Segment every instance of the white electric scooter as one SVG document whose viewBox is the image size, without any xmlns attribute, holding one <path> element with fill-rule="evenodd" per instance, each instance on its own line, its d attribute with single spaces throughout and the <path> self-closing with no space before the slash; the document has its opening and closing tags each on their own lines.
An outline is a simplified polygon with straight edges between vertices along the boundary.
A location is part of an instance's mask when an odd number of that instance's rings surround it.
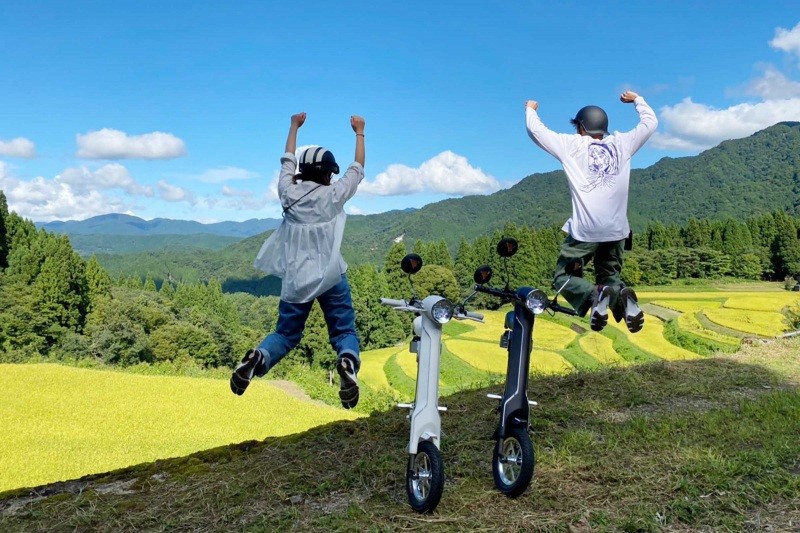
<svg viewBox="0 0 800 533">
<path fill-rule="evenodd" d="M 414 402 L 410 404 L 398 404 L 399 407 L 411 409 L 409 416 L 411 421 L 410 436 L 407 451 L 409 457 L 406 475 L 406 487 L 409 503 L 414 510 L 421 513 L 433 512 L 439 502 L 444 488 L 444 467 L 440 451 L 441 427 L 440 411 L 447 411 L 438 404 L 442 326 L 453 318 L 482 321 L 482 314 L 464 311 L 455 314 L 453 304 L 443 296 L 431 295 L 421 300 L 415 296 L 412 283 L 412 297 L 409 301 L 381 298 L 381 303 L 397 310 L 416 314 L 413 324 L 414 336 L 410 345 L 410 352 L 417 354 L 418 367 Z M 411 284 L 411 276 L 422 268 L 423 262 L 419 255 L 409 253 L 401 260 L 401 268 L 407 274 Z"/>
</svg>

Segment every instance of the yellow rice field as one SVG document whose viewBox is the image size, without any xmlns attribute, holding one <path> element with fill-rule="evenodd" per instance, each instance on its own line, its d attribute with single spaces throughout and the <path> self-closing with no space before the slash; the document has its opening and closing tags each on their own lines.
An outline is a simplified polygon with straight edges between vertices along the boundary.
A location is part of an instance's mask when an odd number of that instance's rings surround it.
<svg viewBox="0 0 800 533">
<path fill-rule="evenodd" d="M 657 299 L 650 302 L 656 305 L 670 309 L 682 313 L 692 313 L 706 309 L 712 309 L 721 307 L 723 303 L 722 299 L 718 300 L 695 300 L 673 299 Z"/>
<path fill-rule="evenodd" d="M 507 351 L 499 347 L 499 342 L 494 343 L 473 341 L 466 339 L 460 338 L 458 339 L 451 339 L 444 342 L 449 351 L 472 366 L 479 370 L 503 374 L 506 370 L 508 357 Z M 496 335 L 498 342 L 500 334 Z"/>
<path fill-rule="evenodd" d="M 612 340 L 593 331 L 589 331 L 579 339 L 579 345 L 583 351 L 602 363 L 613 365 L 628 365 L 628 361 L 621 357 L 614 349 Z"/>
<path fill-rule="evenodd" d="M 724 308 L 768 312 L 780 311 L 784 307 L 790 307 L 800 304 L 800 297 L 797 293 L 787 292 L 783 293 L 769 293 L 756 297 L 733 296 L 727 299 L 723 305 Z"/>
<path fill-rule="evenodd" d="M 319 404 L 309 410 L 309 402 L 294 397 L 262 380 L 255 380 L 243 396 L 232 395 L 227 380 L 181 377 L 151 376 L 41 364 L 14 365 L 2 364 L 0 368 L 0 425 L 3 433 L 0 460 L 0 491 L 70 479 L 163 458 L 180 456 L 227 444 L 300 432 L 331 421 L 358 418 L 356 413 Z"/>
<path fill-rule="evenodd" d="M 715 323 L 725 327 L 752 334 L 769 337 L 774 337 L 786 332 L 788 328 L 784 321 L 784 316 L 778 312 L 769 312 L 767 311 L 755 312 L 737 309 L 720 308 L 704 310 L 703 312 L 708 319 Z"/>
<path fill-rule="evenodd" d="M 568 362 L 559 354 L 555 352 L 547 350 L 534 349 L 532 353 L 530 366 L 533 373 L 548 374 L 558 374 L 570 372 L 574 369 L 573 365 Z"/>
<path fill-rule="evenodd" d="M 682 313 L 677 319 L 679 327 L 683 330 L 711 340 L 736 346 L 740 345 L 738 338 L 727 335 L 705 328 L 698 320 L 694 313 Z"/>
<path fill-rule="evenodd" d="M 645 314 L 645 324 L 642 330 L 634 334 L 629 332 L 623 321 L 617 324 L 613 319 L 609 321 L 609 326 L 614 327 L 625 334 L 630 342 L 636 346 L 652 354 L 667 360 L 677 360 L 692 359 L 700 357 L 699 355 L 674 345 L 667 341 L 663 335 L 663 326 L 660 320 L 654 316 Z"/>
<path fill-rule="evenodd" d="M 379 349 L 367 351 L 360 354 L 361 364 L 358 376 L 359 380 L 374 390 L 392 390 L 388 381 L 384 370 L 384 366 L 391 356 L 404 350 L 407 351 L 407 345 Z"/>
</svg>

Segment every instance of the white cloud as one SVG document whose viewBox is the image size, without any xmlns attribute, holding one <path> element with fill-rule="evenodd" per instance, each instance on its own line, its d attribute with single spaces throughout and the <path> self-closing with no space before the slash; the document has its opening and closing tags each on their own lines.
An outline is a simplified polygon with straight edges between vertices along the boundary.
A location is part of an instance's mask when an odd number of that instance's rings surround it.
<svg viewBox="0 0 800 533">
<path fill-rule="evenodd" d="M 800 22 L 795 27 L 790 30 L 778 27 L 775 32 L 775 36 L 769 43 L 771 47 L 798 56 L 800 59 Z"/>
<path fill-rule="evenodd" d="M 195 194 L 181 187 L 171 185 L 161 179 L 158 183 L 159 196 L 162 199 L 169 202 L 186 202 L 194 206 L 197 202 Z"/>
<path fill-rule="evenodd" d="M 358 190 L 367 194 L 384 196 L 405 195 L 418 192 L 432 192 L 458 196 L 463 195 L 493 192 L 500 189 L 500 184 L 494 177 L 484 174 L 480 169 L 472 167 L 465 157 L 447 150 L 421 164 L 418 169 L 399 164 L 390 165 L 385 171 L 377 175 L 373 181 L 363 181 Z"/>
<path fill-rule="evenodd" d="M 127 133 L 117 130 L 105 128 L 100 130 L 76 135 L 78 149 L 77 156 L 81 158 L 94 159 L 167 159 L 179 157 L 186 154 L 185 146 L 183 141 L 170 133 L 156 132 L 140 135 L 129 136 Z"/>
<path fill-rule="evenodd" d="M 776 100 L 768 100 L 754 104 L 746 103 L 736 105 L 723 109 L 717 109 L 707 105 L 693 102 L 690 97 L 673 106 L 666 106 L 660 110 L 659 118 L 667 131 L 656 132 L 651 141 L 653 147 L 674 150 L 699 150 L 713 146 L 724 140 L 744 137 L 782 121 L 800 121 L 800 98 L 792 98 Z"/>
<path fill-rule="evenodd" d="M 234 180 L 246 180 L 256 178 L 260 175 L 258 173 L 241 168 L 235 167 L 222 167 L 220 168 L 210 169 L 197 176 L 197 179 L 202 182 L 209 183 L 221 183 Z"/>
<path fill-rule="evenodd" d="M 362 209 L 356 206 L 354 206 L 346 205 L 346 211 L 348 214 L 355 215 L 363 215 L 367 213 Z"/>
<path fill-rule="evenodd" d="M 659 113 L 660 126 L 649 144 L 656 148 L 680 151 L 695 151 L 708 148 L 728 139 L 745 137 L 779 122 L 800 120 L 800 82 L 790 79 L 772 64 L 759 65 L 763 72 L 760 76 L 744 84 L 744 93 L 760 101 L 740 103 L 722 109 L 693 101 L 689 96 L 676 105 L 663 107 Z M 776 28 L 775 37 L 768 43 L 771 47 L 800 57 L 800 22 L 792 29 Z"/>
<path fill-rule="evenodd" d="M 0 140 L 0 155 L 9 157 L 32 158 L 36 156 L 34 143 L 26 138 L 18 137 L 8 141 Z"/>
<path fill-rule="evenodd" d="M 77 194 L 86 194 L 97 189 L 101 190 L 120 189 L 131 195 L 153 197 L 152 187 L 140 185 L 136 182 L 125 167 L 117 163 L 111 163 L 103 166 L 93 172 L 86 167 L 64 169 L 61 174 L 56 176 L 54 181 L 70 185 Z"/>
<path fill-rule="evenodd" d="M 765 100 L 782 99 L 800 97 L 800 82 L 793 81 L 789 79 L 772 65 L 766 65 L 762 76 L 751 81 L 746 85 L 745 90 L 746 94 L 753 96 L 759 97 Z"/>
<path fill-rule="evenodd" d="M 0 186 L 7 198 L 9 210 L 15 212 L 24 218 L 40 221 L 67 220 L 65 219 L 80 220 L 110 212 L 130 213 L 129 205 L 119 197 L 103 194 L 98 190 L 81 193 L 74 190 L 71 184 L 54 179 L 50 181 L 40 176 L 28 181 L 22 181 L 10 176 L 4 163 L 0 162 Z"/>
</svg>

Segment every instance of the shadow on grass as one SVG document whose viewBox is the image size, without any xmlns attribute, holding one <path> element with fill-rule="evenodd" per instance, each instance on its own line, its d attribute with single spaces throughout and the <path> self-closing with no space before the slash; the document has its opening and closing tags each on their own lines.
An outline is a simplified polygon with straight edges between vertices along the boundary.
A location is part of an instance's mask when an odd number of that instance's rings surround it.
<svg viewBox="0 0 800 533">
<path fill-rule="evenodd" d="M 484 397 L 498 387 L 456 393 L 440 401 L 449 408 L 442 418 L 442 451 L 447 479 L 443 499 L 435 514 L 426 518 L 412 513 L 405 499 L 406 448 L 409 428 L 404 409 L 378 412 L 359 420 L 327 424 L 297 435 L 246 442 L 43 487 L 0 494 L 0 529 L 7 531 L 87 529 L 104 531 L 185 529 L 194 530 L 297 530 L 308 531 L 418 529 L 441 531 L 481 529 L 499 531 L 540 530 L 564 531 L 575 524 L 603 530 L 659 531 L 665 528 L 738 529 L 766 502 L 781 506 L 781 516 L 767 517 L 775 527 L 800 515 L 800 442 L 800 393 L 784 377 L 765 367 L 722 358 L 665 362 L 556 376 L 532 376 L 528 395 L 540 403 L 532 412 L 533 441 L 538 456 L 534 483 L 519 499 L 511 500 L 494 491 L 491 472 L 492 436 L 497 421 L 496 402 Z"/>
</svg>

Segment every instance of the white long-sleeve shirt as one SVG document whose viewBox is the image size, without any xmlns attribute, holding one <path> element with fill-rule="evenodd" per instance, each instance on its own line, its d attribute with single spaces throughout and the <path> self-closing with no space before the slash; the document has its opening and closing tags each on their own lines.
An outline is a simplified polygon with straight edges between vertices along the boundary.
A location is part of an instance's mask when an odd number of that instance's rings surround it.
<svg viewBox="0 0 800 533">
<path fill-rule="evenodd" d="M 364 177 L 364 169 L 360 163 L 354 162 L 349 166 L 342 178 L 326 186 L 310 181 L 293 182 L 297 164 L 294 154 L 286 153 L 282 156 L 278 188 L 279 198 L 284 209 L 291 206 L 284 214 L 284 221 L 263 244 L 254 262 L 255 267 L 269 274 L 282 278 L 281 299 L 287 302 L 298 303 L 311 301 L 338 283 L 347 266 L 340 252 L 346 217 L 343 206 L 356 192 L 359 184 Z"/>
<path fill-rule="evenodd" d="M 526 107 L 526 120 L 528 134 L 535 143 L 560 161 L 568 179 L 572 203 L 572 217 L 566 221 L 562 229 L 575 239 L 584 242 L 603 242 L 616 241 L 626 238 L 630 231 L 627 214 L 631 159 L 655 131 L 658 121 L 653 111 L 640 95 L 633 102 L 641 121 L 633 130 L 626 132 L 616 132 L 600 140 L 577 134 L 561 134 L 551 131 L 543 124 L 535 110 Z"/>
</svg>

